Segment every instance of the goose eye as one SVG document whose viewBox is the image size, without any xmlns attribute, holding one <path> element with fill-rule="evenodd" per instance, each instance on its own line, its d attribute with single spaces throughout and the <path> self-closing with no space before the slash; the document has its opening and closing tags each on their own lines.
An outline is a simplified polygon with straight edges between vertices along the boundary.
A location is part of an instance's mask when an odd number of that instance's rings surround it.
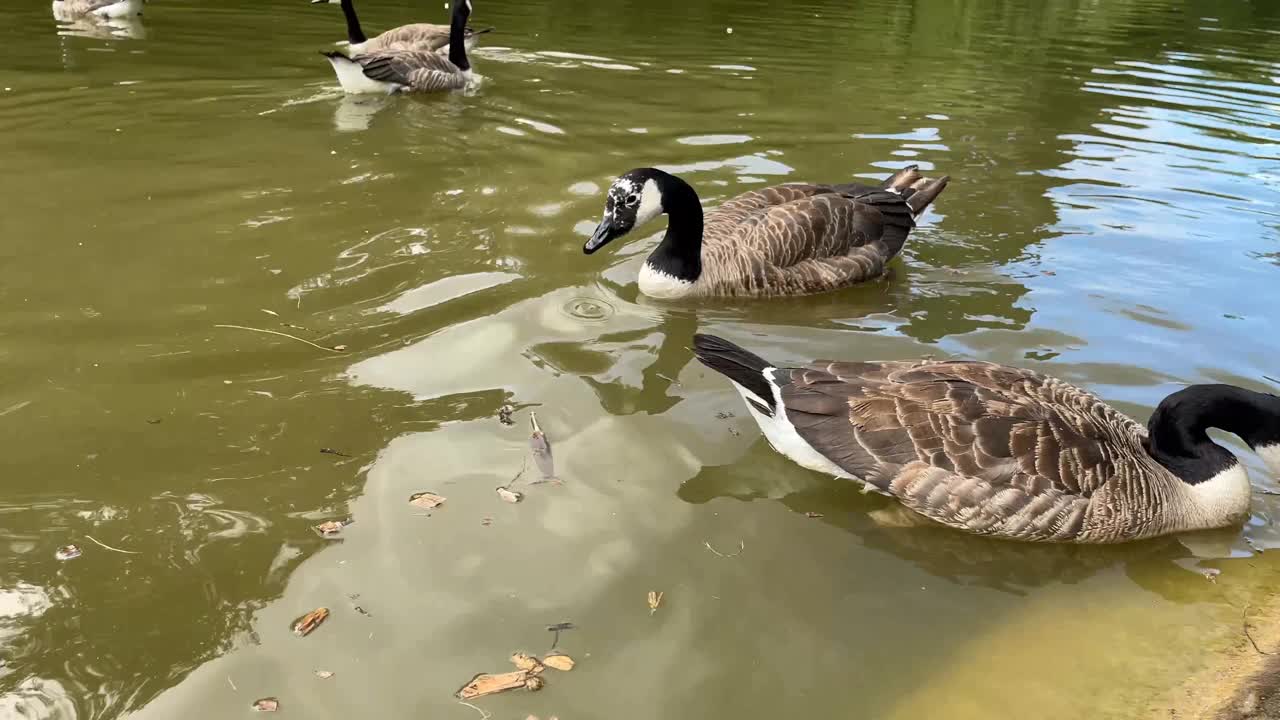
<svg viewBox="0 0 1280 720">
<path fill-rule="evenodd" d="M 627 196 L 626 201 L 625 201 L 627 205 L 633 205 L 637 203 L 638 199 L 637 195 L 631 194 Z"/>
</svg>

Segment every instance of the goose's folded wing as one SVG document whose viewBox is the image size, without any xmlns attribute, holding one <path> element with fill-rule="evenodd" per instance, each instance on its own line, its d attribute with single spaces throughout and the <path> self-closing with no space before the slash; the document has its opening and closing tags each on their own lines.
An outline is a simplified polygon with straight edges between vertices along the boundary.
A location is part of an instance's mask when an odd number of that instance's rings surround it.
<svg viewBox="0 0 1280 720">
<path fill-rule="evenodd" d="M 371 79 L 423 90 L 437 89 L 456 86 L 444 83 L 444 78 L 436 76 L 451 76 L 461 79 L 457 69 L 447 58 L 434 53 L 425 51 L 388 51 L 363 55 L 353 59 L 363 67 L 364 74 Z"/>
<path fill-rule="evenodd" d="M 749 216 L 763 210 L 808 197 L 835 192 L 830 186 L 796 183 L 788 183 L 745 192 L 726 201 L 707 213 L 707 223 L 737 223 Z"/>
<path fill-rule="evenodd" d="M 707 224 L 706 237 L 712 246 L 724 244 L 742 252 L 750 252 L 777 269 L 788 268 L 807 261 L 846 256 L 856 248 L 869 247 L 885 234 L 886 210 L 906 206 L 899 200 L 896 205 L 886 202 L 885 208 L 853 198 L 833 193 L 823 193 L 769 206 L 745 215 L 735 223 L 721 222 L 719 218 Z M 876 245 L 875 250 L 886 260 L 893 255 L 887 249 Z"/>
<path fill-rule="evenodd" d="M 791 382 L 781 390 L 788 418 L 803 438 L 834 463 L 936 522 L 974 532 L 1031 540 L 1066 540 L 1078 535 L 1088 513 L 1135 512 L 1134 508 L 1095 507 L 1090 500 L 1108 483 L 1108 498 L 1136 498 L 1143 493 L 1138 425 L 1080 389 L 1025 371 L 977 362 L 938 362 L 934 363 L 824 363 L 788 371 Z"/>
</svg>

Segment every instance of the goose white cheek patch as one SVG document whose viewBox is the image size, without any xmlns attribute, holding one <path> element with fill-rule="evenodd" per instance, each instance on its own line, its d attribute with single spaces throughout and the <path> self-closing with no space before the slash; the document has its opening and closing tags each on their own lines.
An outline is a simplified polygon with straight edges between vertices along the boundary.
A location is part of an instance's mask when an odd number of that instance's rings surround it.
<svg viewBox="0 0 1280 720">
<path fill-rule="evenodd" d="M 662 213 L 662 203 L 661 192 L 654 180 L 647 180 L 641 190 L 639 204 L 637 210 L 635 226 L 638 227 L 652 220 Z"/>
</svg>

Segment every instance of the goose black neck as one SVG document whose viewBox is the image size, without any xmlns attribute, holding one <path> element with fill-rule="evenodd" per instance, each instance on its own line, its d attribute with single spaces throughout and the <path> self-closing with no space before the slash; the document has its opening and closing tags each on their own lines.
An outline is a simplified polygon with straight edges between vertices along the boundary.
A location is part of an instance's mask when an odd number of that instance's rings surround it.
<svg viewBox="0 0 1280 720">
<path fill-rule="evenodd" d="M 452 0 L 454 10 L 451 18 L 450 31 L 449 59 L 451 63 L 461 70 L 470 70 L 470 65 L 466 54 L 465 41 L 465 34 L 468 17 L 464 7 L 466 0 Z"/>
<path fill-rule="evenodd" d="M 353 4 L 353 0 L 341 0 L 340 5 L 346 20 L 348 36 L 348 39 L 351 44 L 357 44 L 366 42 L 367 38 L 363 32 L 361 27 Z"/>
<path fill-rule="evenodd" d="M 1240 461 L 1230 452 L 1213 442 L 1206 431 L 1211 427 L 1237 435 L 1253 449 L 1280 444 L 1280 398 L 1225 384 L 1191 385 L 1172 394 L 1160 403 L 1148 422 L 1148 451 L 1152 457 L 1186 482 L 1195 484 L 1209 479 Z"/>
<path fill-rule="evenodd" d="M 663 210 L 669 217 L 667 231 L 663 239 L 648 259 L 648 263 L 655 269 L 685 281 L 694 282 L 700 277 L 703 270 L 701 252 L 703 243 L 704 213 L 697 193 L 689 184 L 677 177 L 661 171 L 653 171 L 662 197 Z"/>
</svg>

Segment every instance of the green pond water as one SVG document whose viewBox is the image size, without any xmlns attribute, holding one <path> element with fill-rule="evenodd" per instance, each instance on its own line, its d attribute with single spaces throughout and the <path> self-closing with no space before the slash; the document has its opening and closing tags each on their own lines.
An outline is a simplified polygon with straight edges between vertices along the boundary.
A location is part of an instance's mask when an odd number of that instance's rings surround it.
<svg viewBox="0 0 1280 720">
<path fill-rule="evenodd" d="M 496 25 L 473 60 L 485 80 L 475 92 L 423 98 L 346 98 L 318 53 L 344 37 L 340 10 L 299 0 L 154 0 L 136 27 L 57 26 L 46 2 L 15 0 L 0 7 L 0 397 L 0 718 L 240 718 L 257 697 L 276 696 L 286 717 L 480 718 L 451 695 L 476 673 L 505 671 L 511 651 L 547 652 L 550 623 L 574 622 L 557 645 L 579 661 L 539 693 L 513 692 L 474 703 L 495 718 L 1078 718 L 1134 718 L 1239 638 L 1241 607 L 1268 603 L 1280 578 L 1279 539 L 1274 480 L 1246 453 L 1256 496 L 1245 528 L 1110 548 L 1025 546 L 882 522 L 890 503 L 796 466 L 769 449 L 728 383 L 691 359 L 690 334 L 703 329 L 736 339 L 777 362 L 957 356 L 1035 367 L 1093 390 L 1141 420 L 1181 383 L 1212 381 L 1275 389 L 1280 351 L 1280 5 L 1265 2 L 1030 0 L 736 0 L 476 0 L 473 25 Z M 587 257 L 581 251 L 613 176 L 652 164 L 684 175 L 710 204 L 767 183 L 880 178 L 909 163 L 954 178 L 881 282 L 806 299 L 668 305 L 638 296 L 634 277 L 660 226 Z M 559 484 L 517 485 L 525 501 L 507 505 L 495 494 L 525 463 L 531 410 L 553 441 Z M 441 3 L 362 0 L 366 29 L 448 17 Z M 292 636 L 292 620 L 321 605 L 332 615 L 308 638 Z M 339 540 L 317 537 L 315 523 L 354 518 Z M 429 513 L 407 503 L 424 489 L 449 498 Z M 278 330 L 325 347 L 279 337 L 220 325 Z M 62 563 L 54 552 L 72 542 L 84 555 Z M 497 420 L 504 403 L 517 407 L 512 428 Z"/>
</svg>

